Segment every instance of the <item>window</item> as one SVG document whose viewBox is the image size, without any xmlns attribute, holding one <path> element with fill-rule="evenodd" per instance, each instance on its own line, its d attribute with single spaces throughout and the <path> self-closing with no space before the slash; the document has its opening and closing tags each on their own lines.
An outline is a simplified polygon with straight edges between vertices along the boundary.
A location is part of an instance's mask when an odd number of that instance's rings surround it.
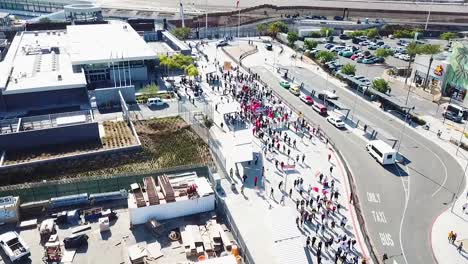
<svg viewBox="0 0 468 264">
<path fill-rule="evenodd" d="M 383 156 L 381 152 L 373 145 L 372 144 L 372 149 L 378 156 L 382 157 Z"/>
<path fill-rule="evenodd" d="M 387 156 L 387 160 L 392 159 L 393 158 L 393 154 L 388 154 Z"/>
</svg>

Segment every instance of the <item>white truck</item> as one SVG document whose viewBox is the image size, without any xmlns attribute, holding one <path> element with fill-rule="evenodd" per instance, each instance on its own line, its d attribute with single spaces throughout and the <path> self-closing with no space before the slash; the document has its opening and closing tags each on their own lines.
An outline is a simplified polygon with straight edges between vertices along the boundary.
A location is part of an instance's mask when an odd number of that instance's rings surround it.
<svg viewBox="0 0 468 264">
<path fill-rule="evenodd" d="M 370 155 L 376 160 L 383 165 L 392 164 L 396 163 L 396 158 L 397 152 L 389 145 L 383 141 L 381 140 L 372 140 L 367 144 L 366 148 Z"/>
<path fill-rule="evenodd" d="M 17 232 L 13 231 L 10 231 L 0 235 L 0 245 L 5 253 L 7 255 L 11 262 L 15 262 L 21 259 L 27 258 L 31 255 L 29 247 L 26 244 L 23 239 L 19 236 Z"/>
</svg>

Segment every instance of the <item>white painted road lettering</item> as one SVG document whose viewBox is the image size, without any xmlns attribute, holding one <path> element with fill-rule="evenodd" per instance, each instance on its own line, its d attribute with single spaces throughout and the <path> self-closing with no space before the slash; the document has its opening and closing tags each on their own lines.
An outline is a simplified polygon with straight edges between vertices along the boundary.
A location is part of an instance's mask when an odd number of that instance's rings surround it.
<svg viewBox="0 0 468 264">
<path fill-rule="evenodd" d="M 374 210 L 371 211 L 375 222 L 382 223 L 387 223 L 387 221 L 385 215 L 383 211 L 372 211 Z"/>
<path fill-rule="evenodd" d="M 383 246 L 390 246 L 394 247 L 394 243 L 392 239 L 390 234 L 388 233 L 379 233 L 380 239 L 381 237 L 381 242 Z"/>
<path fill-rule="evenodd" d="M 369 202 L 376 203 L 381 203 L 380 194 L 378 193 L 373 193 L 367 192 L 367 198 Z"/>
</svg>

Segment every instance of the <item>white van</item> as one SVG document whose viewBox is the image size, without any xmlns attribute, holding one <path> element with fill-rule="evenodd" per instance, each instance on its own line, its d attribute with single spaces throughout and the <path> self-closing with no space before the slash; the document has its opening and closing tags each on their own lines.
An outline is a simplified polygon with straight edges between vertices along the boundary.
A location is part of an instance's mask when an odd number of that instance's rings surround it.
<svg viewBox="0 0 468 264">
<path fill-rule="evenodd" d="M 389 145 L 383 141 L 381 140 L 374 140 L 369 142 L 366 146 L 367 151 L 371 154 L 370 155 L 374 157 L 377 161 L 383 165 L 392 164 L 396 163 L 396 158 L 397 152 Z"/>
</svg>

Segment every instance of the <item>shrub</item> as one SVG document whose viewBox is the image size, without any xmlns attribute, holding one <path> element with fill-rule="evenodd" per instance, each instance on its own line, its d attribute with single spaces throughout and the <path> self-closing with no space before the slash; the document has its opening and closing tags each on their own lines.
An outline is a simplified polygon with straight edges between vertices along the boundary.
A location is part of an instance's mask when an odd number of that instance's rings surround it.
<svg viewBox="0 0 468 264">
<path fill-rule="evenodd" d="M 321 38 L 322 36 L 322 34 L 320 32 L 314 31 L 310 33 L 309 36 L 309 37 L 314 38 Z"/>
<path fill-rule="evenodd" d="M 311 50 L 317 47 L 318 46 L 318 42 L 313 40 L 305 40 L 304 43 L 304 48 L 310 50 Z"/>
<path fill-rule="evenodd" d="M 386 93 L 388 91 L 389 87 L 389 85 L 387 81 L 383 79 L 379 78 L 381 79 L 375 79 L 372 83 L 372 88 L 382 93 Z"/>
<path fill-rule="evenodd" d="M 317 52 L 316 58 L 322 63 L 325 63 L 334 60 L 336 57 L 335 53 L 329 51 L 325 51 L 324 50 Z"/>
<path fill-rule="evenodd" d="M 354 75 L 356 71 L 356 66 L 352 64 L 348 63 L 344 65 L 341 70 L 342 73 L 348 75 Z"/>
</svg>

